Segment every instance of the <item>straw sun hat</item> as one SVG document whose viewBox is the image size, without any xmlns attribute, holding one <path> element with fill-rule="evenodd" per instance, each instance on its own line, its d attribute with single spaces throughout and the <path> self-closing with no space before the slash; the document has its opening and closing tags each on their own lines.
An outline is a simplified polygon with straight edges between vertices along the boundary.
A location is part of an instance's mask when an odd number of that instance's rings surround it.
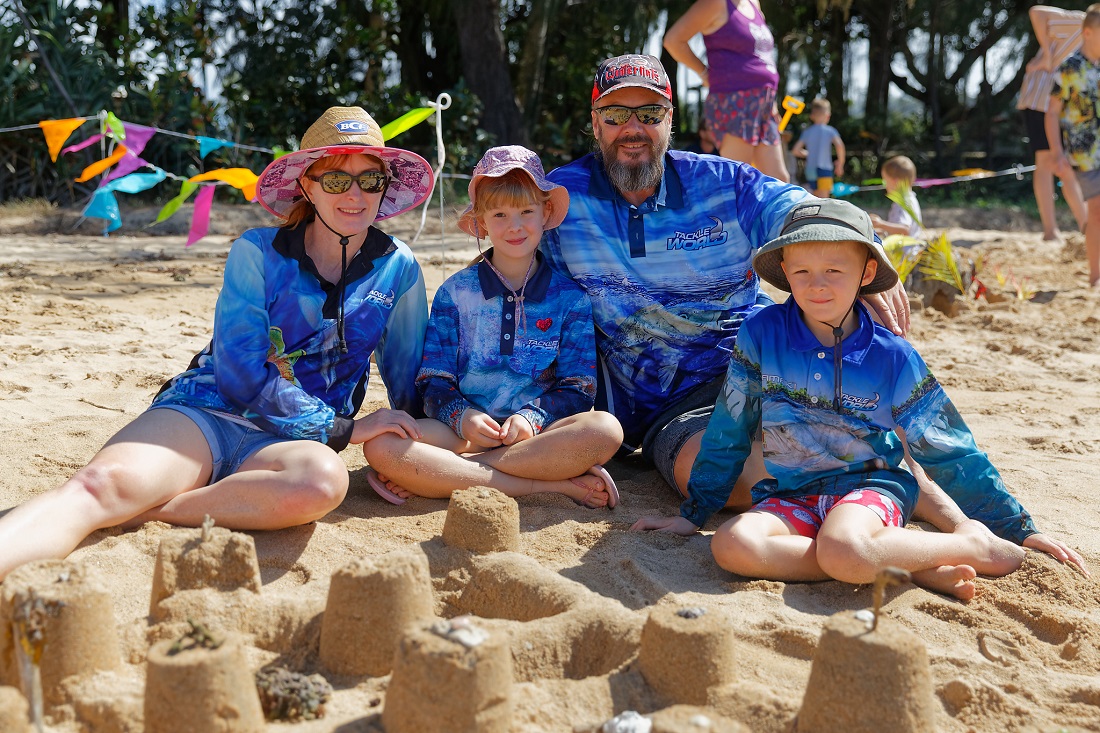
<svg viewBox="0 0 1100 733">
<path fill-rule="evenodd" d="M 426 159 L 409 151 L 385 146 L 381 130 L 373 118 L 359 107 L 331 107 L 302 135 L 300 150 L 281 157 L 270 163 L 260 176 L 257 186 L 257 199 L 264 208 L 279 217 L 285 217 L 295 202 L 303 197 L 297 182 L 314 162 L 328 156 L 363 154 L 374 156 L 383 161 L 390 179 L 375 221 L 392 217 L 417 206 L 431 194 L 434 178 L 432 170 Z"/>
</svg>

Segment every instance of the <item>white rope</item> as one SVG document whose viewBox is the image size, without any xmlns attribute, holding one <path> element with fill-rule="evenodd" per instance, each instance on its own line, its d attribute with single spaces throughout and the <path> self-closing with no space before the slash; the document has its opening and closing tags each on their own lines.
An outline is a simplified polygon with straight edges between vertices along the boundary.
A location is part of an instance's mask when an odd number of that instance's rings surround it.
<svg viewBox="0 0 1100 733">
<path fill-rule="evenodd" d="M 434 175 L 433 186 L 439 189 L 439 207 L 441 256 L 440 265 L 443 276 L 446 277 L 445 262 L 444 201 L 444 193 L 441 183 L 446 156 L 442 130 L 442 111 L 450 108 L 452 99 L 445 91 L 438 96 L 434 102 L 428 102 L 427 105 L 435 109 L 435 121 L 437 149 L 437 168 L 433 171 Z M 431 201 L 431 191 L 426 199 L 422 212 L 420 225 L 410 244 L 415 244 L 418 240 L 425 227 L 428 207 Z"/>
</svg>

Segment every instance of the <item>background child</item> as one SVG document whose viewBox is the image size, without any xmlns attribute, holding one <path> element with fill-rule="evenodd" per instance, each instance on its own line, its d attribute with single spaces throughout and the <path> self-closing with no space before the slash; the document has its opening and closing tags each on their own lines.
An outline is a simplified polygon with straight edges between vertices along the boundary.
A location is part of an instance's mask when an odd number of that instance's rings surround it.
<svg viewBox="0 0 1100 733">
<path fill-rule="evenodd" d="M 373 470 L 367 477 L 375 491 L 393 503 L 402 503 L 410 493 L 437 499 L 474 485 L 493 487 L 512 497 L 541 492 L 559 492 L 590 508 L 617 505 L 618 489 L 601 464 L 613 456 L 624 439 L 620 425 L 609 412 L 591 411 L 595 396 L 595 335 L 589 298 L 578 286 L 546 265 L 537 249 L 545 229 L 558 226 L 568 211 L 568 191 L 547 181 L 537 154 L 517 145 L 489 149 L 476 167 L 469 188 L 471 204 L 460 218 L 459 227 L 479 240 L 487 235 L 493 247 L 468 267 L 447 279 L 435 295 L 426 335 L 423 362 L 417 381 L 429 419 L 419 421 L 423 439 L 374 440 L 364 452 Z"/>
<path fill-rule="evenodd" d="M 762 429 L 767 478 L 753 487 L 753 509 L 720 526 L 711 545 L 720 566 L 743 576 L 798 581 L 833 579 L 868 584 L 884 565 L 909 569 L 918 584 L 965 599 L 973 596 L 975 574 L 1002 575 L 1019 567 L 1024 552 L 1007 540 L 1044 550 L 1085 570 L 1080 555 L 1037 532 L 1029 514 L 1009 492 L 985 454 L 979 451 L 967 426 L 913 347 L 874 322 L 858 297 L 884 291 L 898 279 L 874 234 L 868 215 L 845 201 L 819 201 L 796 206 L 786 218 L 780 237 L 760 248 L 752 263 L 760 278 L 793 295 L 784 303 L 768 307 L 748 317 L 739 332 L 727 376 L 691 474 L 688 497 L 671 531 L 702 526 L 712 513 L 723 507 L 751 449 L 750 437 Z M 911 454 L 971 520 L 962 520 L 951 534 L 906 531 L 903 527 L 917 504 L 919 489 L 913 476 L 900 468 L 906 440 Z"/>
<path fill-rule="evenodd" d="M 817 98 L 811 102 L 810 119 L 813 124 L 804 130 L 792 150 L 793 156 L 806 158 L 804 175 L 808 189 L 815 192 L 819 198 L 827 198 L 831 196 L 834 178 L 842 175 L 845 163 L 846 150 L 838 131 L 827 124 L 831 117 L 831 105 L 826 99 Z M 837 159 L 833 161 L 832 150 L 835 146 Z"/>
<path fill-rule="evenodd" d="M 895 156 L 884 162 L 881 172 L 884 187 L 888 195 L 901 191 L 906 205 L 902 206 L 893 201 L 886 221 L 875 215 L 870 215 L 875 229 L 882 237 L 892 235 L 905 235 L 920 239 L 924 237 L 921 210 L 913 186 L 916 176 L 915 164 L 907 156 Z"/>
<path fill-rule="evenodd" d="M 1055 173 L 1061 176 L 1074 170 L 1087 208 L 1085 235 L 1090 287 L 1100 289 L 1100 118 L 1097 111 L 1100 100 L 1100 3 L 1088 6 L 1082 25 L 1082 47 L 1064 62 L 1054 76 L 1051 99 L 1045 119 L 1048 142 L 1055 165 Z"/>
</svg>

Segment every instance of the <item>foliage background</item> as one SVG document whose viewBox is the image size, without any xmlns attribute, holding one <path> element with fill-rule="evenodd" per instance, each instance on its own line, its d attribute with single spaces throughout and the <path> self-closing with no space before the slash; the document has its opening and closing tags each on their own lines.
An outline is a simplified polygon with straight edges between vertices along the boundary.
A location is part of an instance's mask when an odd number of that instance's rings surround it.
<svg viewBox="0 0 1100 733">
<path fill-rule="evenodd" d="M 538 149 L 550 168 L 590 150 L 588 111 L 592 72 L 602 58 L 643 49 L 658 27 L 687 10 L 690 0 L 607 2 L 590 0 L 153 0 L 148 4 L 127 1 L 3 0 L 0 8 L 0 110 L 0 128 L 112 110 L 124 120 L 266 147 L 295 147 L 298 134 L 329 105 L 361 105 L 383 124 L 446 90 L 455 102 L 444 118 L 448 172 L 467 173 L 483 150 L 492 144 L 519 143 Z M 998 168 L 1029 161 L 1015 102 L 1025 63 L 1035 52 L 1025 0 L 761 0 L 776 41 L 785 91 L 807 100 L 820 93 L 833 101 L 834 121 L 850 149 L 849 181 L 875 175 L 882 157 L 903 152 L 914 158 L 922 175 L 941 175 L 960 167 Z M 83 166 L 99 157 L 97 147 L 51 164 L 38 130 L 0 135 L 0 201 L 41 196 L 62 204 L 84 201 L 91 188 L 71 181 Z M 271 156 L 227 147 L 200 160 L 195 143 L 158 134 L 142 157 L 180 175 L 223 166 L 244 166 L 259 172 Z M 697 119 L 698 90 L 678 90 L 682 105 L 677 116 L 679 139 L 692 139 Z M 434 131 L 427 123 L 404 134 L 397 143 L 435 160 Z M 981 93 L 967 95 L 964 80 L 976 69 L 982 71 Z M 848 101 L 866 96 L 866 114 L 850 114 Z M 1022 199 L 1031 194 L 1027 181 L 1004 189 Z M 677 65 L 666 53 L 662 59 L 674 79 Z M 1084 9 L 1088 2 L 1066 1 L 1061 6 Z M 1008 53 L 988 54 L 998 41 Z"/>
</svg>

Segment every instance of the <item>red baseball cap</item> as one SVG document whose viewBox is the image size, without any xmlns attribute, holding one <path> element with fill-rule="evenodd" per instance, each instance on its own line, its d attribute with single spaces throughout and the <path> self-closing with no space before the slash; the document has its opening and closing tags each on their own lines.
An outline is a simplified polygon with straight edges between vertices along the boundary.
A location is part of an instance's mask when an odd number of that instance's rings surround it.
<svg viewBox="0 0 1100 733">
<path fill-rule="evenodd" d="M 628 54 L 607 59 L 600 64 L 595 75 L 592 96 L 593 104 L 606 95 L 620 88 L 631 87 L 640 87 L 654 90 L 666 99 L 672 100 L 671 86 L 666 72 L 658 58 L 651 55 Z"/>
</svg>

